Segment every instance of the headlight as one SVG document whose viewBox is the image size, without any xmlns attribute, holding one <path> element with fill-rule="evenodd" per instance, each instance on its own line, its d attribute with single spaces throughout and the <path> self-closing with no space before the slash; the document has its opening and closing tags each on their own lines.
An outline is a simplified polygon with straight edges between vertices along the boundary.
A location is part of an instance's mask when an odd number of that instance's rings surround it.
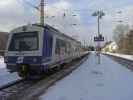
<svg viewBox="0 0 133 100">
<path fill-rule="evenodd" d="M 37 62 L 37 59 L 35 58 L 33 58 L 33 62 Z"/>
</svg>

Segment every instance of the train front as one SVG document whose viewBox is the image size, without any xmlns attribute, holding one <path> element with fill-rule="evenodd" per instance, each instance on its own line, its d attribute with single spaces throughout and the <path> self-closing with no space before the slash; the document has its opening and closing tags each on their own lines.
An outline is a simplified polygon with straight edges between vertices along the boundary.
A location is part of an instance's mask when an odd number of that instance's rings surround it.
<svg viewBox="0 0 133 100">
<path fill-rule="evenodd" d="M 22 77 L 28 77 L 28 75 L 33 75 L 38 74 L 40 73 L 41 65 L 42 50 L 41 48 L 42 40 L 44 39 L 41 39 L 43 34 L 43 28 L 41 27 L 36 26 L 32 25 L 27 25 L 15 29 L 10 33 L 9 38 L 5 55 L 5 62 L 7 65 L 7 69 L 11 72 L 18 72 L 18 74 Z"/>
</svg>

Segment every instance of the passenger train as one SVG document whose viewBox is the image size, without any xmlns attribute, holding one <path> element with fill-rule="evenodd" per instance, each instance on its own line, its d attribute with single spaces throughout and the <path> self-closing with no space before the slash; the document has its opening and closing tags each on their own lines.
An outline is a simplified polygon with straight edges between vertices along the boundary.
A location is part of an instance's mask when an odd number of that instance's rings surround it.
<svg viewBox="0 0 133 100">
<path fill-rule="evenodd" d="M 62 33 L 58 30 L 54 28 L 47 24 L 43 26 L 38 24 L 33 24 L 31 25 L 27 25 L 19 27 L 15 29 L 10 32 L 6 50 L 5 57 L 5 62 L 7 65 L 7 69 L 11 72 L 18 72 L 18 74 L 22 77 L 26 77 L 36 75 L 41 75 L 41 74 L 46 72 L 50 69 L 57 67 L 62 64 L 67 63 L 71 61 L 84 55 L 85 54 L 80 42 Z"/>
</svg>

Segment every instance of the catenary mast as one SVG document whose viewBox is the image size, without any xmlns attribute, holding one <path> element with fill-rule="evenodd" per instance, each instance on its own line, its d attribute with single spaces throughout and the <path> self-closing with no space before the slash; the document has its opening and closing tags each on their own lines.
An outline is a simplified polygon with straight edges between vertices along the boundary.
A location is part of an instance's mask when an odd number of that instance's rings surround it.
<svg viewBox="0 0 133 100">
<path fill-rule="evenodd" d="M 40 9 L 40 24 L 43 25 L 44 25 L 44 0 L 41 0 L 40 5 L 41 6 Z"/>
</svg>

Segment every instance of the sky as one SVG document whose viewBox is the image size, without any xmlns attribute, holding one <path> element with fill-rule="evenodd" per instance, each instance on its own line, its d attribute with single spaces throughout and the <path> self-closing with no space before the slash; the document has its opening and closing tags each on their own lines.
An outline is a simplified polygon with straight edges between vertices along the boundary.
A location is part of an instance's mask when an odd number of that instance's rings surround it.
<svg viewBox="0 0 133 100">
<path fill-rule="evenodd" d="M 100 21 L 100 31 L 103 36 L 104 36 L 106 41 L 112 40 L 113 34 L 113 29 L 119 24 L 118 21 L 121 20 L 123 21 L 122 24 L 127 24 L 132 25 L 133 21 L 133 0 L 83 0 L 45 0 L 45 23 L 46 23 L 58 29 L 62 32 L 79 40 L 83 43 L 88 44 L 93 44 L 93 37 L 97 35 L 97 18 L 91 15 L 93 13 L 98 10 L 102 10 L 105 14 L 101 20 Z M 27 2 L 29 2 L 33 5 L 39 6 L 39 0 L 1 0 L 0 3 L 0 31 L 4 31 L 9 32 L 13 29 L 19 26 L 31 23 L 34 23 L 39 22 L 39 12 L 28 4 Z M 117 13 L 121 11 L 123 13 Z M 65 17 L 63 16 L 64 14 L 65 12 Z M 75 15 L 77 16 L 72 16 Z M 77 25 L 72 25 L 75 24 Z"/>
</svg>

